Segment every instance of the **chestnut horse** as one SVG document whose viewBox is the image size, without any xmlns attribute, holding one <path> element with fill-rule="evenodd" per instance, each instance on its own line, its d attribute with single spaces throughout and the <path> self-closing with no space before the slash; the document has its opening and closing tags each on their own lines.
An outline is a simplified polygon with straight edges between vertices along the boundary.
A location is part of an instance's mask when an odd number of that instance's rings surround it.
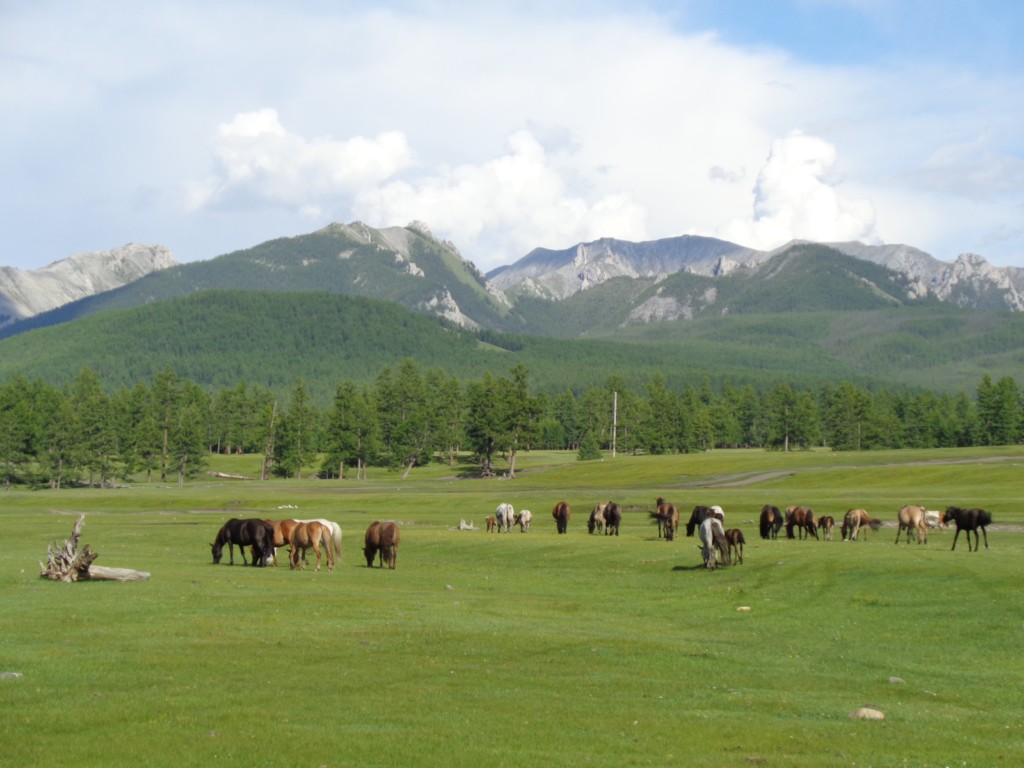
<svg viewBox="0 0 1024 768">
<path fill-rule="evenodd" d="M 555 519 L 558 534 L 563 534 L 567 533 L 567 526 L 572 514 L 572 510 L 566 501 L 560 501 L 554 506 L 552 514 L 554 521 Z"/>
<path fill-rule="evenodd" d="M 906 531 L 905 541 L 908 545 L 912 537 L 916 532 L 918 543 L 927 543 L 928 529 L 925 519 L 925 510 L 923 506 L 911 505 L 905 505 L 898 511 L 898 529 L 895 544 L 899 542 L 901 532 Z"/>
<path fill-rule="evenodd" d="M 835 523 L 833 516 L 823 516 L 819 518 L 817 525 L 823 536 L 826 541 L 832 541 Z"/>
<path fill-rule="evenodd" d="M 673 504 L 665 501 L 663 498 L 659 497 L 656 502 L 656 511 L 651 513 L 651 517 L 657 521 L 659 538 L 663 537 L 669 541 L 673 540 L 679 524 L 679 513 L 677 507 Z"/>
<path fill-rule="evenodd" d="M 760 534 L 762 539 L 777 539 L 778 532 L 784 524 L 784 517 L 778 507 L 771 505 L 763 505 L 760 517 Z"/>
<path fill-rule="evenodd" d="M 957 539 L 962 529 L 967 531 L 966 538 L 971 552 L 971 533 L 973 530 L 975 539 L 974 552 L 979 550 L 978 527 L 982 531 L 986 548 L 989 550 L 986 527 L 992 523 L 992 518 L 989 512 L 978 508 L 966 509 L 950 505 L 946 510 L 943 516 L 943 523 L 948 524 L 951 520 L 956 522 L 956 532 L 951 550 L 955 550 Z"/>
<path fill-rule="evenodd" d="M 367 527 L 364 537 L 364 554 L 366 559 L 367 567 L 372 567 L 374 560 L 380 550 L 380 537 L 381 521 L 375 521 Z M 490 521 L 494 518 L 488 517 L 488 531 L 494 530 L 493 529 Z"/>
<path fill-rule="evenodd" d="M 806 531 L 808 541 L 812 534 L 816 540 L 820 540 L 817 531 L 817 527 L 813 511 L 810 508 L 802 506 L 789 506 L 785 512 L 786 522 L 787 538 L 791 539 L 795 538 L 793 534 L 793 527 L 799 528 L 798 535 L 799 539 L 804 539 L 804 534 Z"/>
<path fill-rule="evenodd" d="M 385 522 L 381 524 L 380 533 L 380 548 L 381 568 L 383 568 L 386 562 L 388 568 L 392 570 L 396 568 L 397 549 L 400 538 L 400 532 L 397 523 L 391 522 Z"/>
<path fill-rule="evenodd" d="M 841 530 L 844 541 L 853 541 L 858 539 L 860 529 L 865 526 L 877 531 L 882 525 L 881 521 L 870 517 L 866 510 L 859 508 L 852 508 L 845 514 Z"/>
<path fill-rule="evenodd" d="M 328 571 L 333 571 L 335 564 L 335 557 L 331 529 L 317 520 L 307 522 L 300 522 L 292 529 L 290 539 L 290 565 L 292 569 L 303 569 L 305 556 L 308 549 L 312 548 L 316 556 L 316 564 L 315 571 L 319 571 L 321 562 L 321 545 L 326 552 L 326 558 Z"/>
<path fill-rule="evenodd" d="M 724 535 L 728 546 L 730 555 L 735 552 L 739 564 L 743 564 L 743 551 L 745 543 L 745 538 L 741 530 L 737 528 L 724 530 Z"/>
</svg>

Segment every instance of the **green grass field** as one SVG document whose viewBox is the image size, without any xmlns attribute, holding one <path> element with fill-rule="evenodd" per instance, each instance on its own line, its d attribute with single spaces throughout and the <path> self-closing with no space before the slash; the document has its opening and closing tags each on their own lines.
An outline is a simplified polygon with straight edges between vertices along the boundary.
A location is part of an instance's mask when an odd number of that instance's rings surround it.
<svg viewBox="0 0 1024 768">
<path fill-rule="evenodd" d="M 415 471 L 408 481 L 379 471 L 367 481 L 196 481 L 183 488 L 142 483 L 126 489 L 0 492 L 0 671 L 21 675 L 0 679 L 2 766 L 196 766 L 204 765 L 347 766 L 1000 766 L 1024 763 L 1024 602 L 1021 598 L 1024 447 L 980 450 L 865 453 L 722 451 L 692 456 L 628 457 L 581 463 L 572 454 L 538 453 L 520 457 L 518 479 L 460 479 L 460 470 L 438 465 Z M 208 545 L 227 516 L 329 517 L 345 530 L 344 558 L 334 573 L 212 565 Z M 659 540 L 646 515 L 660 495 L 689 511 L 696 504 L 719 504 L 747 537 L 745 564 L 706 572 L 693 539 Z M 855 543 L 759 540 L 755 519 L 762 504 L 809 504 L 820 516 L 862 505 L 889 525 Z M 952 553 L 953 530 L 933 533 L 927 545 L 894 546 L 896 509 L 904 503 L 983 506 L 994 514 L 988 549 L 969 554 L 963 535 Z M 151 572 L 148 582 L 61 584 L 38 577 L 49 542 L 62 542 L 81 513 L 86 515 L 82 541 L 101 554 L 96 563 Z M 362 532 L 374 518 L 400 521 L 402 536 L 396 571 L 368 569 L 361 555 Z M 481 527 L 501 500 L 535 512 L 530 534 L 453 530 L 462 518 Z M 627 508 L 618 538 L 587 535 L 586 520 L 593 503 L 611 498 Z M 568 535 L 557 536 L 549 509 L 562 497 L 575 508 Z M 255 475 L 258 458 L 216 459 L 223 472 Z M 854 721 L 847 715 L 862 705 L 883 710 L 884 721 Z"/>
</svg>

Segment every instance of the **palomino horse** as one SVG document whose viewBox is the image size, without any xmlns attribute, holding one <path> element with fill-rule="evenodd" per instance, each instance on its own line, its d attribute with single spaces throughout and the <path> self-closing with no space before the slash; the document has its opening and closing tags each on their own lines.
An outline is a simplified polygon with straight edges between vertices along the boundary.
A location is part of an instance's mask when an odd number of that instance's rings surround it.
<svg viewBox="0 0 1024 768">
<path fill-rule="evenodd" d="M 743 565 L 743 551 L 745 543 L 745 538 L 741 530 L 737 528 L 733 528 L 724 531 L 724 535 L 726 540 L 730 555 L 735 552 L 738 563 Z"/>
<path fill-rule="evenodd" d="M 725 532 L 721 520 L 714 516 L 707 516 L 699 526 L 699 535 L 704 566 L 708 569 L 713 570 L 717 567 L 720 556 L 724 561 L 726 565 L 730 564 L 728 544 L 725 538 Z"/>
<path fill-rule="evenodd" d="M 877 531 L 882 525 L 881 521 L 873 518 L 863 508 L 854 508 L 849 510 L 845 515 L 841 529 L 842 535 L 844 541 L 853 541 L 858 539 L 860 529 L 865 526 Z"/>
<path fill-rule="evenodd" d="M 916 532 L 918 543 L 927 543 L 928 529 L 925 519 L 925 510 L 923 506 L 911 505 L 905 505 L 898 511 L 898 529 L 895 544 L 899 542 L 901 532 L 906 531 L 905 541 L 908 545 L 912 537 Z"/>
<path fill-rule="evenodd" d="M 563 534 L 567 533 L 567 526 L 572 514 L 572 511 L 568 503 L 564 501 L 560 501 L 554 506 L 552 514 L 554 521 L 555 519 L 558 534 Z"/>
<path fill-rule="evenodd" d="M 659 538 L 663 537 L 667 540 L 672 541 L 679 526 L 679 513 L 677 507 L 673 504 L 665 501 L 663 498 L 659 497 L 656 502 L 656 511 L 651 513 L 651 517 L 657 521 Z"/>
<path fill-rule="evenodd" d="M 966 538 L 971 552 L 971 531 L 974 533 L 974 552 L 979 550 L 978 529 L 980 528 L 984 537 L 985 547 L 989 550 L 986 527 L 992 523 L 992 518 L 989 512 L 978 508 L 966 509 L 950 505 L 946 510 L 943 516 L 943 523 L 948 524 L 951 520 L 956 522 L 956 532 L 951 550 L 955 550 L 956 543 L 961 530 L 967 531 Z"/>
<path fill-rule="evenodd" d="M 496 509 L 495 515 L 498 526 L 498 531 L 504 530 L 506 532 L 510 532 L 513 524 L 515 515 L 513 506 L 508 503 L 500 503 Z"/>
<path fill-rule="evenodd" d="M 588 525 L 588 532 L 591 534 L 596 533 L 600 534 L 604 532 L 605 522 L 605 512 L 608 502 L 600 502 L 594 506 L 589 518 Z"/>
<path fill-rule="evenodd" d="M 778 507 L 771 505 L 764 505 L 761 511 L 759 524 L 761 539 L 777 539 L 778 532 L 784 524 L 784 517 Z"/>
<path fill-rule="evenodd" d="M 616 502 L 609 501 L 606 506 L 605 511 L 605 535 L 613 535 L 618 536 L 620 528 L 622 515 L 620 506 Z"/>
<path fill-rule="evenodd" d="M 514 523 L 520 526 L 521 532 L 528 532 L 532 521 L 532 512 L 526 508 L 519 511 L 521 512 L 515 514 L 514 519 Z"/>
<path fill-rule="evenodd" d="M 316 564 L 315 571 L 319 571 L 321 562 L 321 546 L 325 551 L 328 571 L 333 571 L 335 564 L 335 557 L 331 539 L 331 529 L 316 520 L 308 522 L 299 522 L 292 530 L 290 538 L 290 565 L 292 569 L 303 569 L 305 556 L 308 549 L 312 548 L 316 556 Z"/>
<path fill-rule="evenodd" d="M 835 519 L 831 516 L 821 516 L 818 521 L 817 526 L 826 541 L 832 541 L 835 524 Z"/>
<path fill-rule="evenodd" d="M 273 527 L 264 520 L 255 518 L 241 519 L 231 518 L 222 526 L 210 548 L 214 564 L 219 564 L 222 558 L 223 545 L 227 544 L 229 549 L 230 562 L 233 566 L 233 550 L 236 545 L 240 549 L 243 565 L 247 564 L 245 557 L 245 547 L 249 546 L 253 548 L 252 566 L 266 566 L 273 559 Z"/>
<path fill-rule="evenodd" d="M 794 539 L 793 528 L 797 526 L 799 539 L 804 539 L 805 531 L 808 541 L 812 534 L 816 540 L 820 540 L 817 531 L 817 527 L 814 514 L 810 508 L 802 506 L 789 506 L 785 512 L 786 521 L 787 539 Z"/>
</svg>

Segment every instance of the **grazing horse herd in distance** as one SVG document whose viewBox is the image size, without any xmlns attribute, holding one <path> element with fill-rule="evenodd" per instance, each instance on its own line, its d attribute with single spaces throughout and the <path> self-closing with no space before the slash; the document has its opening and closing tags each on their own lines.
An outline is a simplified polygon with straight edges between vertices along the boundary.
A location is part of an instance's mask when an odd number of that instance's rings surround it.
<svg viewBox="0 0 1024 768">
<path fill-rule="evenodd" d="M 247 546 L 251 553 L 251 565 L 256 567 L 277 566 L 277 548 L 289 546 L 289 564 L 291 569 L 303 570 L 307 562 L 308 551 L 312 549 L 316 559 L 315 572 L 320 570 L 322 557 L 329 572 L 333 571 L 337 561 L 342 555 L 342 529 L 338 523 L 324 519 L 306 520 L 289 519 L 278 521 L 256 518 L 240 519 L 232 518 L 221 527 L 211 546 L 213 564 L 219 564 L 222 559 L 224 546 L 229 547 L 229 564 L 234 565 L 234 546 L 239 548 L 243 565 L 248 565 L 245 554 Z M 375 521 L 366 529 L 364 552 L 368 567 L 372 567 L 378 556 L 380 568 L 395 569 L 400 533 L 397 523 Z"/>
<path fill-rule="evenodd" d="M 255 518 L 243 519 L 232 518 L 221 527 L 211 547 L 214 565 L 221 562 L 224 546 L 228 547 L 230 564 L 234 565 L 234 546 L 240 549 L 243 565 L 247 564 L 245 550 L 250 549 L 253 566 L 277 565 L 276 549 L 285 546 L 290 546 L 289 563 L 291 569 L 304 570 L 309 550 L 315 555 L 317 572 L 323 557 L 330 572 L 342 554 L 342 531 L 337 523 L 325 519 L 272 521 Z M 982 509 L 950 506 L 942 513 L 916 505 L 905 505 L 898 510 L 896 544 L 905 534 L 905 542 L 927 543 L 929 530 L 955 523 L 956 531 L 951 549 L 955 550 L 961 530 L 966 532 L 969 551 L 979 550 L 979 528 L 987 550 L 987 526 L 992 524 L 991 514 Z M 725 529 L 725 513 L 721 507 L 697 505 L 686 524 L 686 537 L 698 534 L 704 567 L 713 570 L 721 564 L 743 564 L 745 537 L 739 528 Z M 831 516 L 817 517 L 810 507 L 794 505 L 782 512 L 778 507 L 765 504 L 760 511 L 759 528 L 761 539 L 775 540 L 784 527 L 788 539 L 811 539 L 832 541 L 836 520 Z M 368 568 L 377 560 L 380 568 L 395 569 L 400 533 L 397 523 L 376 521 L 366 529 L 363 550 Z M 588 534 L 619 536 L 623 509 L 614 501 L 600 502 L 593 507 L 588 522 Z M 501 503 L 486 521 L 487 532 L 510 532 L 515 525 L 524 533 L 530 530 L 533 514 L 525 508 L 516 513 L 511 503 Z M 878 531 L 884 524 L 861 508 L 850 508 L 843 517 L 840 529 L 843 541 L 857 541 L 867 529 Z M 672 542 L 677 533 L 680 517 L 677 506 L 659 497 L 649 518 L 658 525 L 658 537 Z M 558 534 L 566 534 L 572 514 L 571 506 L 564 500 L 556 503 L 551 512 Z"/>
</svg>

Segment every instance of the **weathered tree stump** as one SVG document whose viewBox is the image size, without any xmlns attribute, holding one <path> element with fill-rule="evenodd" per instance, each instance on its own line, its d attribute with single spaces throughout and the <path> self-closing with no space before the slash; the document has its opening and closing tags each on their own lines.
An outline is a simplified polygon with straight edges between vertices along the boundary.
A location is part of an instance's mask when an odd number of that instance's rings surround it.
<svg viewBox="0 0 1024 768">
<path fill-rule="evenodd" d="M 48 579 L 69 582 L 91 580 L 134 581 L 146 580 L 150 577 L 150 573 L 123 568 L 111 568 L 93 565 L 93 561 L 98 558 L 98 553 L 91 551 L 87 544 L 79 551 L 78 546 L 85 515 L 80 515 L 74 526 L 71 538 L 64 541 L 63 545 L 59 546 L 55 543 L 49 544 L 47 564 L 40 562 L 41 576 Z"/>
</svg>

